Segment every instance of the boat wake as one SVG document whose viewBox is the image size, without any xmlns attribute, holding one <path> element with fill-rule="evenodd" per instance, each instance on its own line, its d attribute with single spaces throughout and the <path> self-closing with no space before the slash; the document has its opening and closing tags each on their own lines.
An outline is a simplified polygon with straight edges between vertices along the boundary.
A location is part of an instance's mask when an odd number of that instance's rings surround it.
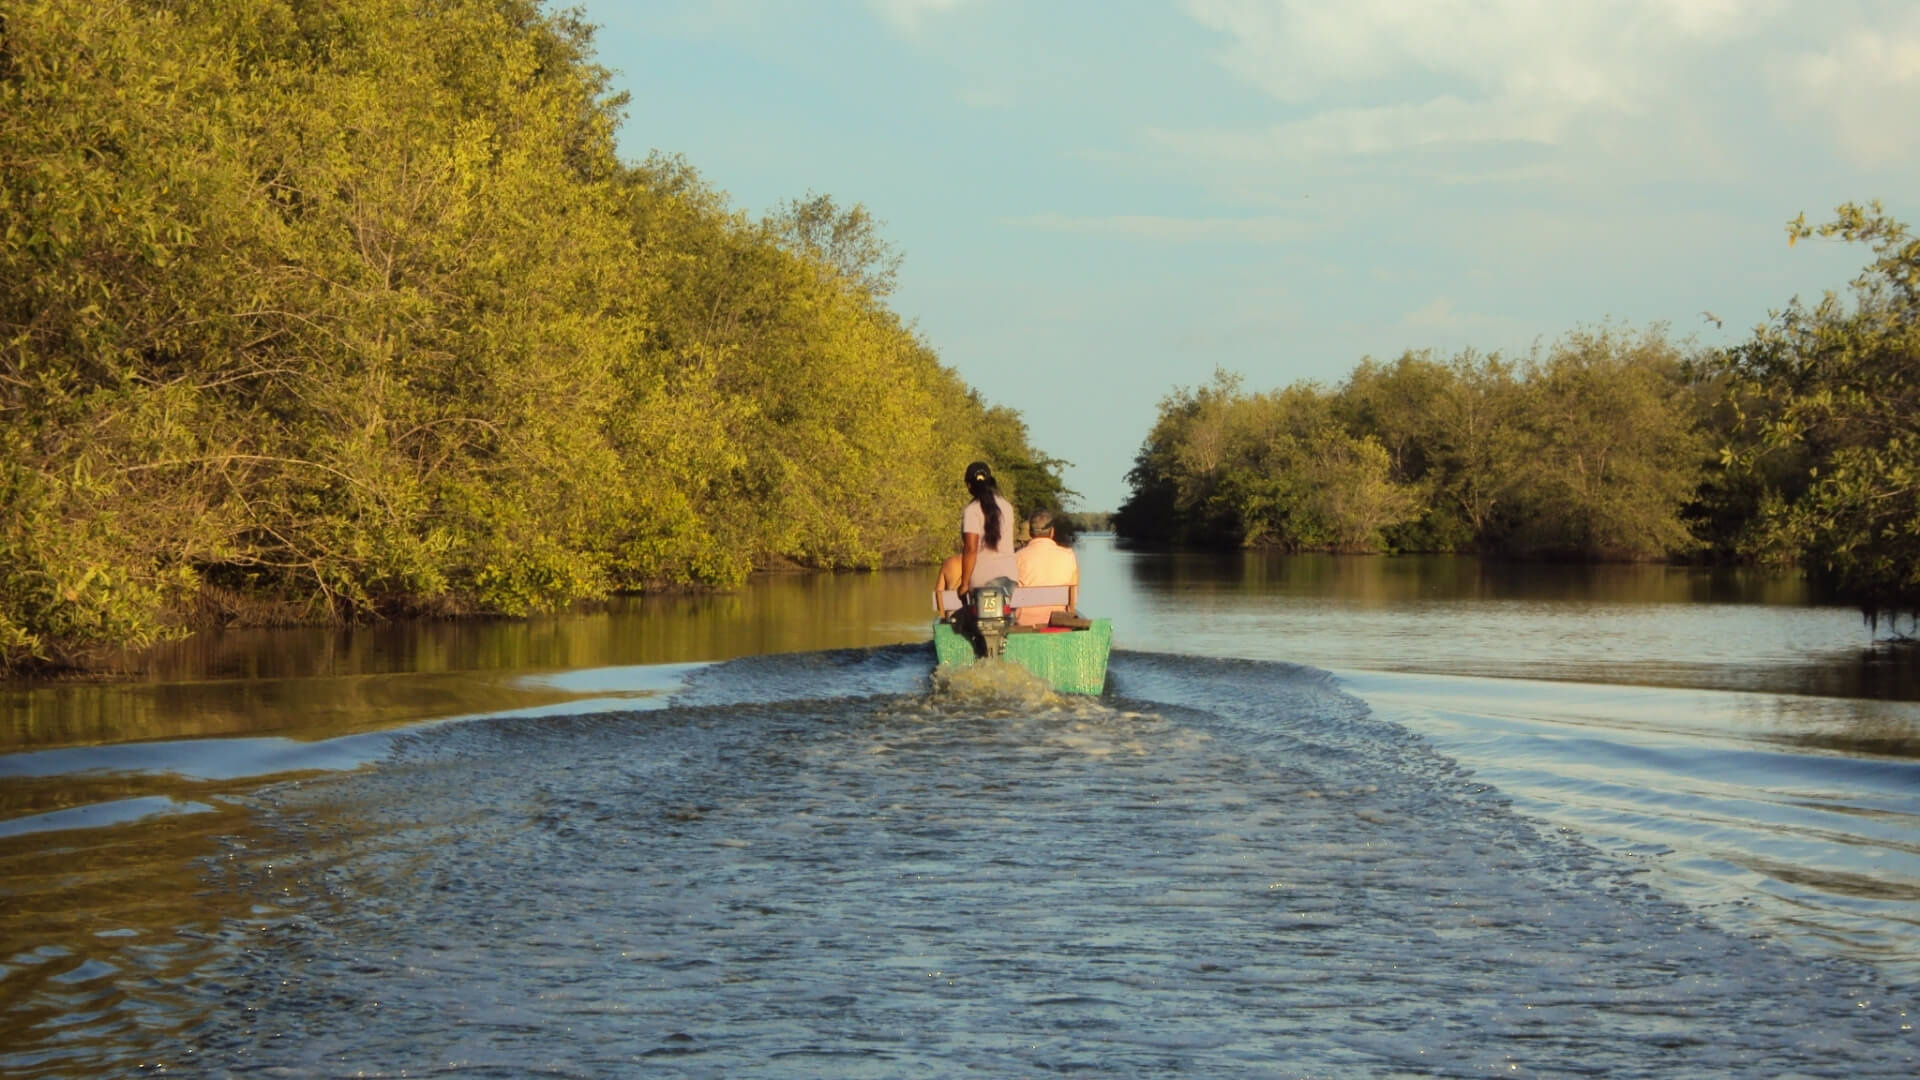
<svg viewBox="0 0 1920 1080">
<path fill-rule="evenodd" d="M 965 667 L 937 667 L 930 676 L 931 692 L 936 697 L 949 699 L 957 707 L 1000 708 L 1020 714 L 1061 706 L 1061 695 L 1054 692 L 1045 680 L 1014 664 L 996 661 L 982 660 Z"/>
<path fill-rule="evenodd" d="M 136 978 L 111 939 L 91 939 L 85 978 L 28 984 L 17 956 L 6 980 L 16 1006 L 58 993 L 74 1022 L 53 1038 L 13 1032 L 0 1067 L 23 1076 L 120 1072 L 134 1062 L 227 1071 L 612 1075 L 643 1069 L 669 1076 L 1017 1074 L 1073 1070 L 1133 1076 L 1565 1074 L 1910 1077 L 1916 1048 L 1906 1008 L 1871 969 L 1724 932 L 1647 889 L 1637 872 L 1515 814 L 1507 799 L 1310 667 L 1116 652 L 1108 697 L 1055 696 L 985 665 L 933 684 L 924 646 L 749 658 L 693 670 L 665 709 L 587 715 L 502 717 L 412 731 L 376 769 L 275 784 L 246 798 L 255 831 L 204 868 L 209 889 L 244 901 L 180 978 L 157 990 Z"/>
</svg>

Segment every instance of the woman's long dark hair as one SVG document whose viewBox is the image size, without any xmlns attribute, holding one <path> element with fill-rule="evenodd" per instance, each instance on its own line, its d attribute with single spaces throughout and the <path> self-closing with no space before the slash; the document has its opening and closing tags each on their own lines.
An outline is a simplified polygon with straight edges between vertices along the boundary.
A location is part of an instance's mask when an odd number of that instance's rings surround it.
<svg viewBox="0 0 1920 1080">
<path fill-rule="evenodd" d="M 964 477 L 968 489 L 982 507 L 984 522 L 983 542 L 987 548 L 997 548 L 1003 523 L 997 495 L 997 485 L 988 467 L 983 463 L 976 462 L 968 467 Z"/>
</svg>

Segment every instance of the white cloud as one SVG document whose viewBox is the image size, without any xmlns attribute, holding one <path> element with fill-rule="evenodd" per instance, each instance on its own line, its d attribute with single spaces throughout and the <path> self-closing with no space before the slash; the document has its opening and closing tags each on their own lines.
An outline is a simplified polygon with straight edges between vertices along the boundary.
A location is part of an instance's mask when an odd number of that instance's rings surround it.
<svg viewBox="0 0 1920 1080">
<path fill-rule="evenodd" d="M 1533 103 L 1508 100 L 1475 104 L 1448 95 L 1413 104 L 1331 109 L 1260 131 L 1174 131 L 1149 128 L 1147 138 L 1174 151 L 1247 162 L 1380 154 L 1421 147 L 1511 142 L 1552 144 L 1558 140 L 1567 122 L 1563 111 Z"/>
<path fill-rule="evenodd" d="M 1289 106 L 1313 110 L 1253 138 L 1270 154 L 1296 158 L 1377 154 L 1410 148 L 1507 142 L 1562 143 L 1585 118 L 1633 116 L 1671 107 L 1678 83 L 1700 54 L 1755 30 L 1778 5 L 1774 0 L 1617 0 L 1608 3 L 1547 0 L 1356 0 L 1331 5 L 1307 0 L 1186 0 L 1189 16 L 1228 38 L 1219 60 L 1231 73 Z"/>
<path fill-rule="evenodd" d="M 1003 224 L 1054 232 L 1115 234 L 1171 242 L 1220 242 L 1266 244 L 1295 239 L 1311 229 L 1313 225 L 1297 218 L 1274 216 L 1217 218 L 1191 218 L 1145 215 L 1077 216 L 1050 213 L 1001 219 Z"/>
<path fill-rule="evenodd" d="M 1552 102 L 1620 108 L 1640 104 L 1659 82 L 1664 61 L 1677 49 L 1739 36 L 1779 5 L 1773 0 L 1615 0 L 1608 2 L 1553 0 L 1346 0 L 1338 5 L 1308 0 L 1186 0 L 1189 15 L 1232 39 L 1221 59 L 1232 71 L 1284 101 L 1304 103 L 1344 84 L 1367 83 L 1412 72 L 1445 77 L 1495 96 L 1529 96 Z"/>
<path fill-rule="evenodd" d="M 891 24 L 902 31 L 911 34 L 919 31 L 928 19 L 960 8 L 973 0 L 868 0 L 869 7 Z"/>
<path fill-rule="evenodd" d="M 1455 310 L 1452 300 L 1441 296 L 1420 308 L 1409 313 L 1403 317 L 1403 324 L 1413 328 L 1434 329 L 1452 329 L 1463 324 L 1463 317 Z"/>
<path fill-rule="evenodd" d="M 1903 24 L 1889 29 L 1856 28 L 1842 35 L 1823 51 L 1804 53 L 1786 65 L 1786 87 L 1796 100 L 1823 114 L 1842 150 L 1858 164 L 1871 167 L 1897 163 L 1920 155 L 1920 130 L 1910 119 L 1920 114 L 1920 11 L 1910 13 Z"/>
<path fill-rule="evenodd" d="M 1503 320 L 1490 316 L 1457 310 L 1451 297 L 1438 297 L 1421 307 L 1406 314 L 1401 321 L 1402 325 L 1410 329 L 1443 332 L 1455 332 L 1482 327 L 1503 324 Z"/>
<path fill-rule="evenodd" d="M 1539 331 L 1526 320 L 1511 316 L 1461 309 L 1452 296 L 1438 296 L 1392 321 L 1383 321 L 1368 328 L 1382 347 L 1381 352 L 1389 355 L 1403 348 L 1435 348 L 1447 350 L 1471 344 L 1481 348 L 1512 349 L 1521 347 Z"/>
</svg>

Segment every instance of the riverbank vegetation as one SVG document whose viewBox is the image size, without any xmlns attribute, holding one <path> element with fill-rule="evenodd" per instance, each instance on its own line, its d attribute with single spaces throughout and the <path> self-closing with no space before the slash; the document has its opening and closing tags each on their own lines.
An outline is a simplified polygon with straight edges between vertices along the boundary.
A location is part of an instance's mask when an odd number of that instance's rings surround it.
<svg viewBox="0 0 1920 1080">
<path fill-rule="evenodd" d="M 532 0 L 454 0 L 423 6 L 391 0 L 220 0 L 195 4 L 9 0 L 0 32 L 0 640 L 0 674 L 69 664 L 207 624 L 348 621 L 403 614 L 530 613 L 617 591 L 730 585 L 765 567 L 857 568 L 930 560 L 951 545 L 963 464 L 987 458 L 1023 510 L 1061 507 L 1060 462 L 1032 448 L 1018 413 L 983 401 L 885 303 L 900 260 L 865 209 L 811 194 L 752 221 L 680 159 L 621 160 L 613 141 L 625 104 L 593 59 L 590 26 Z"/>
<path fill-rule="evenodd" d="M 1877 205 L 1847 205 L 1826 225 L 1789 224 L 1789 242 L 1817 235 L 1866 245 L 1873 257 L 1846 299 L 1830 294 L 1814 306 L 1795 301 L 1744 342 L 1727 349 L 1689 349 L 1657 329 L 1594 328 L 1576 331 L 1524 355 L 1409 352 L 1391 362 L 1364 360 L 1335 388 L 1306 383 L 1251 393 L 1230 373 L 1167 396 L 1128 476 L 1132 493 L 1115 517 L 1116 532 L 1134 542 L 1346 552 L 1477 552 L 1519 557 L 1594 560 L 1708 559 L 1801 565 L 1872 616 L 1920 612 L 1920 240 Z"/>
</svg>

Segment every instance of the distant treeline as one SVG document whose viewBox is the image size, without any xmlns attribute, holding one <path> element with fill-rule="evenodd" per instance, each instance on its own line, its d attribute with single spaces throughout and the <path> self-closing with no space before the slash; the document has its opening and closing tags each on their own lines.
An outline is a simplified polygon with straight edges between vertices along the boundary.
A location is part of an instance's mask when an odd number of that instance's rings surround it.
<svg viewBox="0 0 1920 1080">
<path fill-rule="evenodd" d="M 546 610 L 618 590 L 734 585 L 756 567 L 868 567 L 928 560 L 952 546 L 966 461 L 988 459 L 1022 510 L 1061 506 L 1060 463 L 1033 449 L 1019 414 L 981 401 L 885 303 L 899 260 L 864 209 L 809 195 L 752 222 L 677 158 L 623 162 L 613 140 L 625 103 L 592 58 L 590 28 L 533 0 L 220 0 L 204 3 L 7 0 L 0 12 L 0 673 L 82 662 L 98 647 L 140 645 L 196 625 Z"/>
<path fill-rule="evenodd" d="M 1521 557 L 1608 560 L 1714 559 L 1803 565 L 1873 615 L 1920 611 L 1920 241 L 1876 204 L 1841 206 L 1834 221 L 1815 229 L 1798 219 L 1789 225 L 1790 242 L 1818 234 L 1868 245 L 1876 258 L 1853 284 L 1851 303 L 1830 295 L 1813 307 L 1794 302 L 1745 342 L 1729 349 L 1686 350 L 1658 331 L 1607 327 L 1573 332 L 1525 357 L 1411 352 L 1388 364 L 1366 359 L 1334 389 L 1305 383 L 1254 394 L 1229 373 L 1166 397 L 1128 476 L 1132 494 L 1115 516 L 1115 531 L 1132 542 L 1346 552 L 1482 552 Z"/>
</svg>

